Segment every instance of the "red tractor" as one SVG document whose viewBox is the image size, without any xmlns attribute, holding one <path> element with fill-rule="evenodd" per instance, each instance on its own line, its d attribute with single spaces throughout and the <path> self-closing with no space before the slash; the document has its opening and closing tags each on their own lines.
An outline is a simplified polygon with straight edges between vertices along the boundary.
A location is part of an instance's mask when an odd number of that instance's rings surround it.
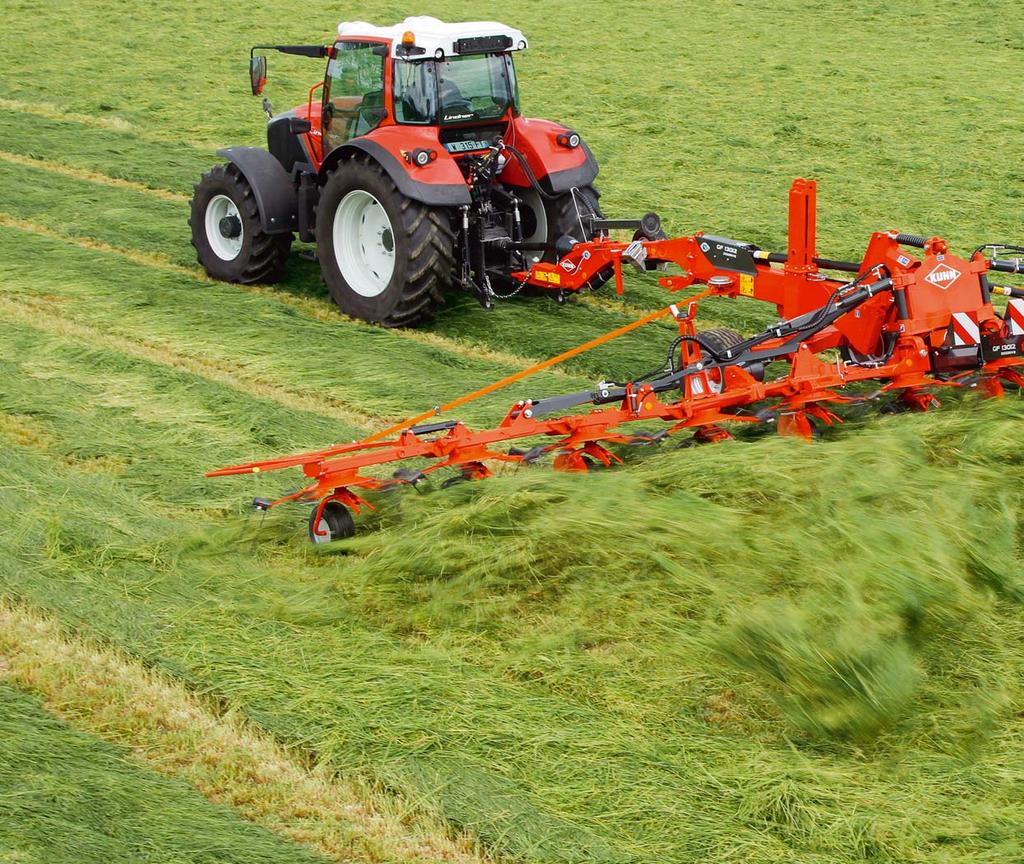
<svg viewBox="0 0 1024 864">
<path fill-rule="evenodd" d="M 596 160 L 578 133 L 559 124 L 522 116 L 512 54 L 528 46 L 521 31 L 495 22 L 444 23 L 432 17 L 414 17 L 387 28 L 359 22 L 342 23 L 332 46 L 255 46 L 250 53 L 252 94 L 261 95 L 266 81 L 266 57 L 255 53 L 259 49 L 328 59 L 325 77 L 310 90 L 306 104 L 275 116 L 266 98 L 268 149 L 235 146 L 218 152 L 229 161 L 204 175 L 192 198 L 190 223 L 199 261 L 214 278 L 243 283 L 274 282 L 282 277 L 294 236 L 316 244 L 322 275 L 333 299 L 346 314 L 388 326 L 414 326 L 429 318 L 452 285 L 474 292 L 487 307 L 493 298 L 515 293 L 521 286 L 509 274 L 528 270 L 536 261 L 557 261 L 575 242 L 590 240 L 600 231 Z M 597 287 L 612 274 L 602 270 L 588 287 Z"/>
</svg>

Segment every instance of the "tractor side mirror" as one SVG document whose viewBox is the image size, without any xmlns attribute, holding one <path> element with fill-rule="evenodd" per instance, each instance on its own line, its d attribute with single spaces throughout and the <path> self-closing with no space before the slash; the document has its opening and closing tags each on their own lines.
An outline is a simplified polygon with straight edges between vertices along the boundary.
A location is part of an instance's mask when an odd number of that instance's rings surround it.
<svg viewBox="0 0 1024 864">
<path fill-rule="evenodd" d="M 265 86 L 267 78 L 267 60 L 266 56 L 260 55 L 250 57 L 249 69 L 252 95 L 257 96 L 261 94 Z"/>
</svg>

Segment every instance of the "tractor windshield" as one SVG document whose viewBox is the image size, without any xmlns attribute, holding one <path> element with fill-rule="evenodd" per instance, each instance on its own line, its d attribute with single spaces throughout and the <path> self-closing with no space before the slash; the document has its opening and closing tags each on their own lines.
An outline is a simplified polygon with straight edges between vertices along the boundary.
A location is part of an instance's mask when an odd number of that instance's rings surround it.
<svg viewBox="0 0 1024 864">
<path fill-rule="evenodd" d="M 444 60 L 412 61 L 396 61 L 394 79 L 396 118 L 401 123 L 429 123 L 454 124 L 493 120 L 502 117 L 510 107 L 518 110 L 518 93 L 512 60 L 509 54 L 478 54 L 452 57 Z"/>
</svg>

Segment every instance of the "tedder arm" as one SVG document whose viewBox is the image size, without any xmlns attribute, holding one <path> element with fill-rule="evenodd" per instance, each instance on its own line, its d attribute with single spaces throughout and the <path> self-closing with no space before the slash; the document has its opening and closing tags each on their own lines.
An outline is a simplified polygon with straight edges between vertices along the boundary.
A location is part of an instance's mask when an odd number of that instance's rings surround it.
<svg viewBox="0 0 1024 864">
<path fill-rule="evenodd" d="M 656 318 L 671 316 L 679 327 L 663 368 L 625 383 L 601 382 L 593 390 L 515 402 L 495 428 L 475 432 L 458 420 L 433 420 L 431 411 L 361 441 L 303 454 L 219 469 L 207 476 L 241 475 L 301 466 L 309 482 L 302 489 L 276 500 L 255 499 L 262 510 L 291 500 L 318 502 L 310 518 L 310 537 L 317 542 L 351 534 L 351 515 L 371 505 L 358 493 L 414 484 L 440 469 L 455 469 L 454 480 L 490 477 L 489 461 L 529 463 L 553 453 L 555 469 L 577 471 L 621 461 L 606 444 L 654 444 L 683 429 L 692 429 L 697 443 L 731 437 L 722 424 L 741 422 L 775 423 L 780 433 L 811 437 L 813 421 L 830 425 L 839 419 L 826 406 L 865 398 L 842 390 L 872 380 L 913 408 L 924 410 L 938 403 L 929 388 L 980 382 L 983 392 L 1001 396 L 1003 383 L 1024 384 L 1024 289 L 989 284 L 988 272 L 1024 272 L 1019 260 L 995 258 L 998 248 L 1023 253 L 1024 249 L 997 244 L 980 247 L 967 259 L 950 254 L 944 239 L 891 232 L 873 234 L 860 263 L 819 258 L 815 248 L 815 183 L 797 179 L 790 190 L 789 245 L 786 253 L 765 252 L 753 245 L 703 233 L 671 239 L 641 237 L 627 244 L 602 237 L 573 245 L 557 263 L 541 262 L 514 276 L 525 284 L 561 291 L 580 290 L 595 274 L 612 267 L 621 290 L 624 262 L 642 269 L 669 262 L 683 271 L 659 280 L 670 291 L 704 285 L 701 293 L 460 400 L 459 404 Z M 774 304 L 781 319 L 760 333 L 724 344 L 703 338 L 694 325 L 698 300 L 709 295 L 750 298 Z M 393 463 L 412 463 L 382 479 L 369 471 Z M 998 315 L 991 302 L 993 292 L 1009 296 L 1005 315 Z M 827 277 L 822 270 L 850 273 L 849 281 Z M 630 425 L 665 423 L 657 432 Z M 325 518 L 342 508 L 345 519 Z"/>
</svg>

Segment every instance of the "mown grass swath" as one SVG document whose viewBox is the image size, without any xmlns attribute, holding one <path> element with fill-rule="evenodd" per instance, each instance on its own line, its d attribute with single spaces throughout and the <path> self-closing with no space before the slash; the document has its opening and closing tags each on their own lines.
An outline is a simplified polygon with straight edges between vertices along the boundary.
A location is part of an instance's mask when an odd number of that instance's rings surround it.
<svg viewBox="0 0 1024 864">
<path fill-rule="evenodd" d="M 216 465 L 360 436 L 379 422 L 416 413 L 609 329 L 636 313 L 598 304 L 516 301 L 486 316 L 470 298 L 453 298 L 432 327 L 435 344 L 312 312 L 306 302 L 330 307 L 311 264 L 293 254 L 288 281 L 269 292 L 194 279 L 183 202 L 0 158 L 0 481 L 0 591 L 135 656 L 241 713 L 296 754 L 471 833 L 494 855 L 529 861 L 1010 861 L 1023 855 L 1022 605 L 1020 400 L 990 403 L 945 395 L 943 412 L 882 418 L 857 407 L 815 447 L 758 435 L 715 448 L 628 451 L 628 469 L 569 477 L 534 469 L 476 484 L 380 497 L 365 536 L 318 555 L 301 538 L 302 509 L 244 520 L 238 511 L 268 480 L 206 481 L 201 472 Z M 947 236 L 955 248 L 1020 237 L 1021 16 L 1016 4 L 958 5 L 924 18 L 914 4 L 755 3 L 646 9 L 641 30 L 604 25 L 624 15 L 614 3 L 580 6 L 524 3 L 513 14 L 532 42 L 519 68 L 528 113 L 560 118 L 584 134 L 602 162 L 603 209 L 616 216 L 659 209 L 670 232 L 705 229 L 783 249 L 788 181 L 810 175 L 820 182 L 819 252 L 856 259 L 870 231 L 892 227 Z M 68 10 L 15 0 L 0 38 L 0 150 L 185 195 L 221 145 L 260 141 L 259 105 L 246 97 L 244 49 L 254 41 L 325 41 L 337 22 L 274 4 L 210 3 L 186 21 L 178 4 L 78 4 L 75 37 L 99 49 L 52 51 Z M 187 860 L 203 860 L 193 837 L 238 838 L 230 854 L 253 861 L 280 846 L 55 724 L 17 694 L 6 693 L 11 765 L 40 764 L 38 794 L 72 764 L 75 788 L 115 790 L 125 830 L 95 848 L 114 861 L 130 835 Z M 470 422 L 492 422 L 513 398 L 567 391 L 654 366 L 666 338 L 655 327 L 461 413 Z M 96 827 L 76 796 L 57 813 L 8 801 L 3 831 L 38 840 L 59 861 L 52 819 L 80 838 Z M 269 93 L 279 109 L 297 102 L 322 70 L 292 58 L 274 58 Z M 650 277 L 627 276 L 627 301 L 638 311 L 669 299 Z M 406 6 L 354 4 L 345 17 L 397 21 Z M 718 303 L 715 323 L 759 325 L 746 306 Z M 426 11 L 464 18 L 465 11 L 444 1 Z M 508 9 L 485 5 L 473 17 L 509 17 Z M 466 344 L 501 352 L 478 358 Z"/>
<path fill-rule="evenodd" d="M 1016 500 L 1001 486 L 1013 451 L 1005 442 L 1017 412 L 991 404 L 982 409 L 876 425 L 817 449 L 774 439 L 643 460 L 631 470 L 578 479 L 537 473 L 386 503 L 381 530 L 336 556 L 311 555 L 285 522 L 268 522 L 260 544 L 231 542 L 221 529 L 194 531 L 136 497 L 130 481 L 61 464 L 54 408 L 40 421 L 53 438 L 47 453 L 23 446 L 6 454 L 7 470 L 31 485 L 57 473 L 74 526 L 18 490 L 5 492 L 5 509 L 22 513 L 3 547 L 31 561 L 44 580 L 8 578 L 7 589 L 49 607 L 240 706 L 281 739 L 343 769 L 363 771 L 444 812 L 500 850 L 532 859 L 679 860 L 745 843 L 753 860 L 771 860 L 787 844 L 811 854 L 837 854 L 861 844 L 891 857 L 948 850 L 942 837 L 951 811 L 961 823 L 965 848 L 1013 850 L 1015 799 L 1007 766 L 1019 760 L 1019 726 L 1010 709 L 1020 689 L 1004 672 L 1020 662 L 1019 569 L 1012 556 Z M 120 407 L 114 426 L 143 445 L 160 439 L 159 418 L 131 419 L 139 409 Z M 14 392 L 21 417 L 65 401 L 28 383 Z M 627 552 L 601 541 L 621 520 L 606 504 L 613 497 L 634 521 Z M 890 522 L 864 525 L 848 516 L 872 505 L 891 509 Z M 893 478 L 910 464 L 929 480 L 894 493 Z M 910 833 L 898 802 L 910 787 L 920 809 Z M 980 770 L 990 778 L 985 798 L 974 798 L 964 784 Z M 959 443 L 981 416 L 991 431 L 969 447 Z M 631 831 L 624 837 L 602 814 L 615 811 Z M 795 475 L 819 493 L 812 499 L 790 482 Z M 167 447 L 171 476 L 180 447 Z M 962 495 L 943 495 L 954 479 Z M 598 776 L 616 780 L 596 790 Z M 573 549 L 560 541 L 572 529 Z"/>
<path fill-rule="evenodd" d="M 5 860 L 79 864 L 135 860 L 187 861 L 208 864 L 252 862 L 311 864 L 327 860 L 242 821 L 231 809 L 212 805 L 185 783 L 173 781 L 135 765 L 126 752 L 71 730 L 40 709 L 36 701 L 0 683 L 0 784 L 5 792 L 0 800 L 0 854 Z"/>
</svg>

